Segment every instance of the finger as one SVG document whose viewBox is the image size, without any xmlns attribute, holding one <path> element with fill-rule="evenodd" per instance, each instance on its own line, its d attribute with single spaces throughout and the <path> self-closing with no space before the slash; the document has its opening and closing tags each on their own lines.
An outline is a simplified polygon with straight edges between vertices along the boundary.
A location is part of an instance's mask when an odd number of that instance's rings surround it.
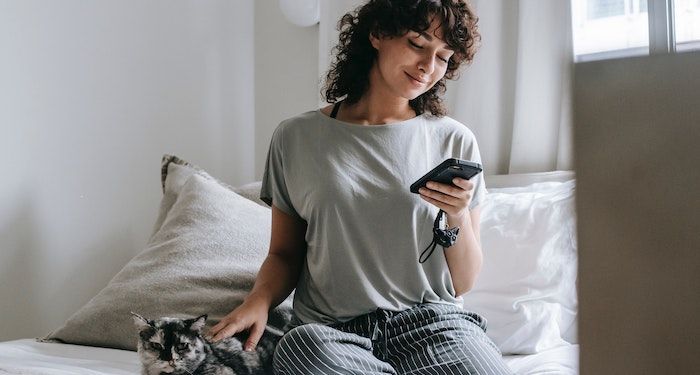
<svg viewBox="0 0 700 375">
<path fill-rule="evenodd" d="M 453 183 L 457 186 L 463 189 L 468 191 L 473 189 L 474 187 L 474 183 L 469 180 L 457 177 L 453 179 Z"/>
<path fill-rule="evenodd" d="M 434 191 L 440 192 L 447 195 L 456 197 L 460 197 L 464 192 L 462 188 L 457 186 L 430 181 L 426 185 L 426 187 Z"/>
<path fill-rule="evenodd" d="M 253 351 L 257 345 L 264 331 L 264 325 L 256 324 L 250 329 L 250 334 L 246 342 L 244 347 L 246 351 Z"/>
<path fill-rule="evenodd" d="M 219 331 L 212 339 L 213 342 L 218 341 L 222 339 L 227 338 L 234 335 L 242 330 L 239 324 L 231 323 Z"/>
<path fill-rule="evenodd" d="M 421 194 L 420 197 L 430 203 L 441 209 L 446 212 L 451 210 L 451 206 L 444 203 L 435 199 L 429 197 Z"/>
<path fill-rule="evenodd" d="M 422 188 L 418 190 L 421 195 L 451 206 L 455 206 L 459 205 L 459 197 L 456 197 L 439 192 L 438 191 Z"/>
<path fill-rule="evenodd" d="M 434 199 L 427 197 L 421 195 L 421 199 L 422 198 L 430 203 L 443 210 L 448 216 L 453 215 L 453 216 L 458 214 L 462 208 L 456 206 L 448 205 Z"/>
<path fill-rule="evenodd" d="M 215 335 L 223 328 L 228 324 L 224 319 L 208 329 L 204 336 L 210 339 Z"/>
<path fill-rule="evenodd" d="M 453 183 L 458 186 L 459 192 L 455 196 L 467 202 L 469 201 L 474 188 L 474 183 L 468 180 L 458 177 L 453 179 Z"/>
<path fill-rule="evenodd" d="M 208 329 L 210 330 L 206 331 L 210 334 L 214 334 L 220 330 L 226 324 L 223 320 Z"/>
</svg>

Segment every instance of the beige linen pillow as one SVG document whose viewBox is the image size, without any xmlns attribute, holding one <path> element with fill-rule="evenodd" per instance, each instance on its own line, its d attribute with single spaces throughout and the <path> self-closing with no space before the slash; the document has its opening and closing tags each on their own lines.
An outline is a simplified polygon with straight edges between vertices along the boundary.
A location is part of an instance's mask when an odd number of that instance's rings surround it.
<svg viewBox="0 0 700 375">
<path fill-rule="evenodd" d="M 190 317 L 209 314 L 208 326 L 213 325 L 234 308 L 240 304 L 251 288 L 259 268 L 267 254 L 270 236 L 271 211 L 233 192 L 231 188 L 215 179 L 199 168 L 173 156 L 164 155 L 162 165 L 163 198 L 152 235 L 143 251 L 128 262 L 100 292 L 68 319 L 64 325 L 45 337 L 40 341 L 57 342 L 135 350 L 137 334 L 130 314 L 131 310 L 149 318 L 164 317 Z M 270 325 L 280 328 L 288 320 L 291 304 L 289 299 L 270 314 Z"/>
</svg>

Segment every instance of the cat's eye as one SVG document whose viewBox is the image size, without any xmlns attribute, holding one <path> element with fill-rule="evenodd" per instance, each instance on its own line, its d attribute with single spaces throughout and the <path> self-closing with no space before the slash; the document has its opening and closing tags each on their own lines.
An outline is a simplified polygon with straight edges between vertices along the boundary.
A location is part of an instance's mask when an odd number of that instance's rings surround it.
<svg viewBox="0 0 700 375">
<path fill-rule="evenodd" d="M 158 350 L 162 350 L 163 348 L 163 346 L 161 344 L 153 342 L 151 342 L 150 345 L 153 349 Z"/>
<path fill-rule="evenodd" d="M 177 346 L 177 350 L 179 351 L 183 351 L 188 349 L 189 348 L 189 344 L 187 343 L 179 343 Z"/>
</svg>

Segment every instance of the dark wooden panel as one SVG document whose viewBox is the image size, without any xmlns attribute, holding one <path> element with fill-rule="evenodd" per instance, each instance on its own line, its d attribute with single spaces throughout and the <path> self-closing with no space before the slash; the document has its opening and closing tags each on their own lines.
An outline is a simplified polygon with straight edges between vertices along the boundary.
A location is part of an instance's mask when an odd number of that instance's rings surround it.
<svg viewBox="0 0 700 375">
<path fill-rule="evenodd" d="M 700 219 L 700 53 L 681 54 L 606 61 L 577 64 L 575 71 L 575 123 L 574 136 L 578 223 L 581 375 L 628 374 L 700 374 Z"/>
</svg>

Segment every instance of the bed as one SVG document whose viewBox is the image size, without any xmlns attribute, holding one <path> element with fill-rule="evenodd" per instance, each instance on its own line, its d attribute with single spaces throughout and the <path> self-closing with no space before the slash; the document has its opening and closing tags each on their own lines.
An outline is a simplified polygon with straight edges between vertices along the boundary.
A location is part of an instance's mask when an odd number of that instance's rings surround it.
<svg viewBox="0 0 700 375">
<path fill-rule="evenodd" d="M 136 353 L 132 351 L 67 344 L 46 343 L 38 342 L 33 339 L 21 339 L 0 343 L 0 374 L 35 374 L 39 375 L 88 374 L 113 374 L 117 375 L 138 374 L 140 369 Z M 529 375 L 578 374 L 578 345 L 566 345 L 530 355 L 515 355 L 505 356 L 506 363 L 518 374 Z"/>
<path fill-rule="evenodd" d="M 0 342 L 0 374 L 138 374 L 140 369 L 136 352 L 136 332 L 130 316 L 131 311 L 150 317 L 168 316 L 187 317 L 209 314 L 208 325 L 214 324 L 242 301 L 252 284 L 269 245 L 270 210 L 257 196 L 261 181 L 235 187 L 225 184 L 195 165 L 172 155 L 165 155 L 161 162 L 162 201 L 152 234 L 144 249 L 117 273 L 107 286 L 67 320 L 64 325 L 42 337 Z M 577 262 L 574 202 L 575 176 L 570 170 L 556 172 L 487 176 L 488 195 L 482 206 L 481 240 L 484 251 L 484 263 L 478 282 L 464 298 L 464 307 L 477 312 L 488 319 L 487 335 L 497 344 L 507 363 L 516 374 L 530 375 L 561 374 L 578 374 L 578 360 L 576 276 Z M 284 325 L 291 306 L 291 296 L 270 314 L 270 325 L 278 328 Z"/>
</svg>

